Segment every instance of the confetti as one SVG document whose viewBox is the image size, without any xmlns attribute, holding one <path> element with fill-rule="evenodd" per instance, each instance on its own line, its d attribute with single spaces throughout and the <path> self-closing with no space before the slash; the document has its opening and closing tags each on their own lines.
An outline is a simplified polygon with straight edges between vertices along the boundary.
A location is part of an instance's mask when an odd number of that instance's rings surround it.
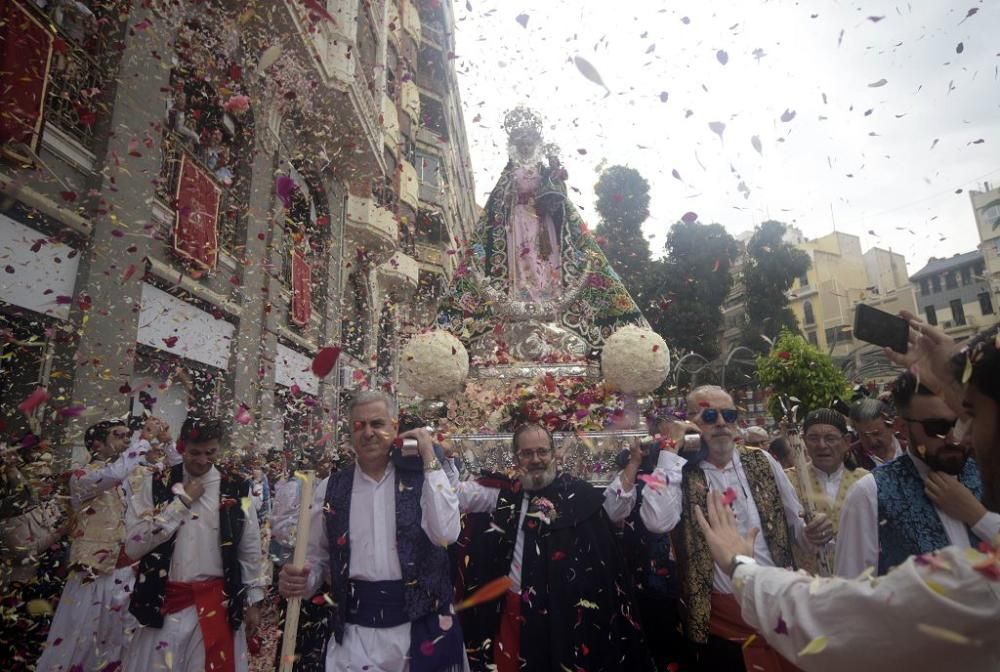
<svg viewBox="0 0 1000 672">
<path fill-rule="evenodd" d="M 828 643 L 828 638 L 825 636 L 818 636 L 811 641 L 797 654 L 800 656 L 814 655 L 822 652 L 826 647 Z"/>
</svg>

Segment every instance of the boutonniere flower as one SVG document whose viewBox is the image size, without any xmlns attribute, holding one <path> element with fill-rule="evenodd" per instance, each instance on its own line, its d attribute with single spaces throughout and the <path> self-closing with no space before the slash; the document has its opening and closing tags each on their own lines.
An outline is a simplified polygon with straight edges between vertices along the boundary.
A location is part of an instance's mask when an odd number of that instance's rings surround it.
<svg viewBox="0 0 1000 672">
<path fill-rule="evenodd" d="M 547 524 L 551 525 L 557 518 L 558 514 L 554 505 L 551 501 L 543 497 L 536 497 L 531 500 L 530 507 L 531 512 L 527 514 L 538 518 Z"/>
<path fill-rule="evenodd" d="M 233 498 L 229 497 L 223 497 L 220 502 L 220 508 L 224 510 L 231 508 L 237 504 L 237 500 Z"/>
</svg>

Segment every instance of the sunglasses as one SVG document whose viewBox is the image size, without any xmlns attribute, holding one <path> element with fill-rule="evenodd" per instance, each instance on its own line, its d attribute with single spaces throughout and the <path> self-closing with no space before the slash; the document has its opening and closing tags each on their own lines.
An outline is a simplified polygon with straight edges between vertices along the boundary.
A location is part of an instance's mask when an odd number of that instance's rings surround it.
<svg viewBox="0 0 1000 672">
<path fill-rule="evenodd" d="M 700 416 L 705 423 L 712 424 L 716 423 L 720 414 L 722 415 L 724 421 L 728 424 L 734 424 L 740 415 L 736 409 L 724 409 L 706 408 L 701 411 Z"/>
<path fill-rule="evenodd" d="M 945 436 L 954 428 L 958 421 L 958 418 L 952 419 L 934 418 L 922 419 L 904 418 L 902 419 L 907 422 L 916 423 L 921 425 L 926 435 L 931 436 Z"/>
</svg>

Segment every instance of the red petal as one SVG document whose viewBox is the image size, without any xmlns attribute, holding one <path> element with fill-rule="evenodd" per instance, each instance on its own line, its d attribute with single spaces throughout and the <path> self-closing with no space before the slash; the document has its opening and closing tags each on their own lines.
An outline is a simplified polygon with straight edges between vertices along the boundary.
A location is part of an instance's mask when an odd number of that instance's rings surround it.
<svg viewBox="0 0 1000 672">
<path fill-rule="evenodd" d="M 338 360 L 341 349 L 335 346 L 328 346 L 320 350 L 313 359 L 311 368 L 313 373 L 318 377 L 323 378 L 331 372 Z"/>
</svg>

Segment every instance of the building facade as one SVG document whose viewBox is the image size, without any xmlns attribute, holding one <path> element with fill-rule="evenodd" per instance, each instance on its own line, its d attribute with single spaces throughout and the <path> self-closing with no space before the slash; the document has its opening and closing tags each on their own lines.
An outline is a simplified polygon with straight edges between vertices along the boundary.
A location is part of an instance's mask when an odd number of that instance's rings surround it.
<svg viewBox="0 0 1000 672">
<path fill-rule="evenodd" d="M 994 300 L 988 277 L 983 253 L 977 250 L 943 259 L 931 258 L 926 266 L 912 276 L 911 281 L 920 288 L 917 296 L 919 313 L 927 323 L 940 326 L 956 339 L 962 340 L 997 322 Z"/>
<path fill-rule="evenodd" d="M 0 42 L 11 61 L 0 75 L 5 97 L 0 112 L 0 254 L 5 268 L 0 281 L 0 409 L 6 438 L 37 430 L 65 457 L 85 427 L 99 419 L 149 411 L 167 419 L 175 434 L 190 412 L 213 413 L 230 420 L 232 445 L 309 451 L 335 440 L 338 411 L 345 389 L 394 386 L 399 346 L 407 334 L 431 323 L 436 299 L 454 271 L 451 250 L 474 227 L 473 181 L 454 67 L 452 3 L 405 0 L 331 0 L 324 5 L 285 1 L 250 6 L 218 0 L 195 4 L 104 2 L 48 3 L 13 0 L 0 7 Z M 320 380 L 309 371 L 313 354 L 328 344 L 344 348 L 336 371 Z M 45 405 L 17 409 L 39 387 L 50 397 Z"/>
<path fill-rule="evenodd" d="M 801 243 L 799 247 L 809 254 L 812 264 L 806 274 L 795 282 L 790 293 L 790 305 L 807 340 L 822 351 L 836 358 L 844 358 L 866 345 L 853 337 L 854 312 L 857 304 L 864 303 L 893 314 L 903 310 L 916 311 L 914 291 L 907 279 L 906 262 L 900 254 L 874 247 L 863 254 L 858 236 L 839 232 L 833 232 L 814 240 Z"/>
<path fill-rule="evenodd" d="M 1000 187 L 995 188 L 989 183 L 984 183 L 982 191 L 970 189 L 969 193 L 973 212 L 980 240 L 979 251 L 982 255 L 985 263 L 985 280 L 989 284 L 993 305 L 996 306 L 1000 300 Z"/>
</svg>

